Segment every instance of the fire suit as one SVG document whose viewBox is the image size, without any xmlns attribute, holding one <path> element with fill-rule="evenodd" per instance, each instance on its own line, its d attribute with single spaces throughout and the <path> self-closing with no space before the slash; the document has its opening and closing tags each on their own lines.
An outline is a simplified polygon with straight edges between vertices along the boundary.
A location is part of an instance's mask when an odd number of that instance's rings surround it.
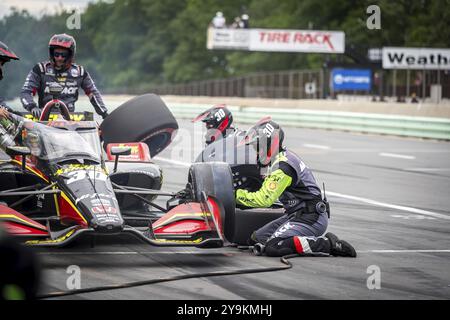
<svg viewBox="0 0 450 320">
<path fill-rule="evenodd" d="M 283 216 L 267 224 L 253 233 L 251 239 L 251 244 L 259 243 L 265 245 L 265 253 L 269 256 L 281 256 L 293 253 L 319 255 L 330 255 L 330 243 L 327 238 L 321 236 L 327 231 L 329 206 L 322 198 L 321 192 L 311 171 L 297 155 L 286 149 L 277 155 L 274 162 L 270 168 L 260 190 L 252 192 L 242 189 L 236 190 L 236 203 L 248 207 L 269 207 L 278 199 L 283 205 L 285 212 Z"/>
<path fill-rule="evenodd" d="M 82 66 L 75 64 L 64 70 L 56 70 L 50 60 L 36 64 L 29 73 L 26 79 L 21 92 L 21 101 L 25 109 L 30 111 L 37 106 L 33 99 L 34 95 L 38 94 L 38 105 L 41 110 L 46 103 L 54 99 L 49 92 L 49 85 L 56 83 L 62 86 L 63 90 L 58 98 L 66 104 L 71 113 L 75 110 L 75 103 L 78 99 L 79 92 L 79 88 L 82 88 L 98 114 L 104 117 L 107 115 L 107 110 L 100 93 L 89 74 Z"/>
</svg>

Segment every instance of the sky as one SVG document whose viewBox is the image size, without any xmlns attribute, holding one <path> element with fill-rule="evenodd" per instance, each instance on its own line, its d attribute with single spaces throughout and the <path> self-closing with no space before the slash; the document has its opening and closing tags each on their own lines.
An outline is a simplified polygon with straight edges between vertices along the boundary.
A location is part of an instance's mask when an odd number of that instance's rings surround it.
<svg viewBox="0 0 450 320">
<path fill-rule="evenodd" d="M 77 9 L 82 11 L 86 7 L 89 2 L 96 2 L 99 0 L 0 0 L 0 18 L 6 15 L 10 12 L 10 7 L 16 7 L 21 10 L 24 9 L 28 10 L 31 14 L 37 17 L 41 16 L 45 13 L 52 13 L 56 12 L 58 8 L 62 6 L 68 9 Z M 110 0 L 106 0 L 109 2 Z"/>
</svg>

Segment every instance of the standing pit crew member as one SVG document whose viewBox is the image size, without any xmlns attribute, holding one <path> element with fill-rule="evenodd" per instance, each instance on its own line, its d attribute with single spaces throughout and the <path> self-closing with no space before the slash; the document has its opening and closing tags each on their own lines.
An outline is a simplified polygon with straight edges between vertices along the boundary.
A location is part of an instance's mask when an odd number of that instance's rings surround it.
<svg viewBox="0 0 450 320">
<path fill-rule="evenodd" d="M 348 242 L 341 240 L 334 234 L 329 232 L 323 236 L 327 229 L 329 216 L 329 206 L 325 199 L 322 199 L 321 191 L 317 184 L 312 172 L 296 154 L 283 147 L 284 133 L 280 126 L 269 118 L 265 118 L 248 130 L 242 143 L 253 147 L 257 153 L 259 167 L 270 167 L 267 175 L 259 191 L 252 192 L 242 189 L 236 189 L 236 204 L 246 207 L 270 207 L 278 199 L 283 205 L 285 212 L 283 216 L 267 224 L 253 233 L 249 242 L 254 245 L 254 253 L 259 254 L 265 254 L 269 256 L 282 256 L 297 253 L 303 255 L 326 255 L 356 257 L 356 251 Z"/>
<path fill-rule="evenodd" d="M 12 146 L 16 144 L 11 136 L 11 133 L 14 128 L 13 123 L 9 119 L 10 112 L 13 111 L 6 104 L 3 98 L 0 95 L 0 148 L 4 149 L 8 146 Z M 7 45 L 0 41 L 0 82 L 3 78 L 3 65 L 11 60 L 19 60 L 18 56 L 11 50 L 9 49 Z"/>
<path fill-rule="evenodd" d="M 25 109 L 31 112 L 35 118 L 39 118 L 44 107 L 53 97 L 49 89 L 51 85 L 56 83 L 64 88 L 58 98 L 66 104 L 70 112 L 74 112 L 75 108 L 75 103 L 78 99 L 79 92 L 79 88 L 82 88 L 88 97 L 96 112 L 104 119 L 108 114 L 107 109 L 104 103 L 101 95 L 90 75 L 83 66 L 75 64 L 74 61 L 76 50 L 76 44 L 75 40 L 72 36 L 65 34 L 57 34 L 52 36 L 49 42 L 49 61 L 41 62 L 35 65 L 28 75 L 23 86 L 21 93 L 21 101 Z M 38 96 L 38 103 L 37 105 L 32 97 L 37 94 Z"/>
<path fill-rule="evenodd" d="M 11 50 L 10 50 L 6 44 L 0 41 L 0 82 L 3 78 L 3 68 L 4 64 L 12 60 L 19 60 L 19 57 Z M 6 108 L 6 109 L 10 110 L 10 109 L 6 104 L 4 99 L 0 94 L 0 107 Z"/>
</svg>

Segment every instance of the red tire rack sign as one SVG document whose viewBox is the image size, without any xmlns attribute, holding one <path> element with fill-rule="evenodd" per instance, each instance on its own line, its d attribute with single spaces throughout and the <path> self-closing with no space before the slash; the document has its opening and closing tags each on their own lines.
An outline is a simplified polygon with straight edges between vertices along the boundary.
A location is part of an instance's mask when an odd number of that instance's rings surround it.
<svg viewBox="0 0 450 320">
<path fill-rule="evenodd" d="M 220 29 L 208 28 L 207 48 L 211 50 L 216 49 L 225 49 L 254 51 L 281 52 L 337 53 L 344 53 L 345 49 L 345 33 L 340 31 L 293 30 L 281 29 Z"/>
</svg>

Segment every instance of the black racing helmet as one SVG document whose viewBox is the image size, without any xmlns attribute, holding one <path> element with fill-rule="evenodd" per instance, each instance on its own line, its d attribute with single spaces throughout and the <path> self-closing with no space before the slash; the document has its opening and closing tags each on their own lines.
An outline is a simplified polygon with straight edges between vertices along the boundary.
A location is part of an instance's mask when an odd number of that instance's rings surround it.
<svg viewBox="0 0 450 320">
<path fill-rule="evenodd" d="M 0 41 L 0 80 L 3 79 L 2 65 L 5 63 L 10 61 L 11 60 L 19 60 L 19 57 L 11 50 L 10 50 L 6 44 Z"/>
<path fill-rule="evenodd" d="M 69 55 L 66 59 L 66 66 L 70 66 L 74 59 L 76 51 L 76 42 L 74 38 L 74 37 L 64 33 L 65 34 L 56 34 L 52 36 L 49 42 L 49 55 L 51 62 L 55 62 L 54 56 L 54 52 L 55 48 L 61 48 L 68 49 L 69 51 Z"/>
<path fill-rule="evenodd" d="M 205 123 L 208 131 L 205 136 L 207 145 L 208 144 L 215 141 L 220 135 L 225 136 L 227 129 L 231 127 L 233 120 L 232 114 L 230 110 L 223 104 L 219 104 L 203 112 L 193 119 L 192 122 L 201 121 Z"/>
<path fill-rule="evenodd" d="M 245 136 L 239 145 L 251 145 L 256 149 L 258 163 L 262 166 L 268 166 L 270 163 L 282 149 L 284 137 L 284 132 L 278 123 L 274 122 L 269 115 L 261 119 L 252 127 L 247 131 Z"/>
</svg>

